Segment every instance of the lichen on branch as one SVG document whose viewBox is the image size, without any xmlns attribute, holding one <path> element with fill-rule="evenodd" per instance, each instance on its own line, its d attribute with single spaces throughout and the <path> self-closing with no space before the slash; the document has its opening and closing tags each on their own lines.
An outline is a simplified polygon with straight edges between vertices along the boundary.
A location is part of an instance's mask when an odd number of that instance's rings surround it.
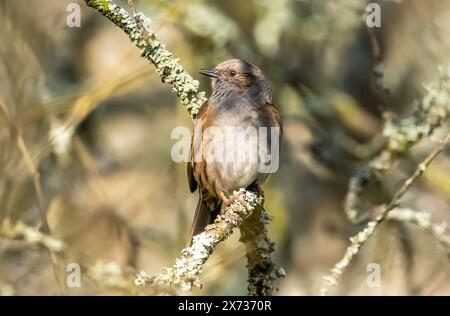
<svg viewBox="0 0 450 316">
<path fill-rule="evenodd" d="M 424 211 L 414 210 L 407 208 L 396 208 L 391 211 L 388 215 L 387 219 L 390 220 L 397 221 L 405 223 L 410 223 L 419 227 L 422 231 L 426 232 L 436 241 L 441 244 L 446 253 L 450 258 L 450 236 L 447 231 L 447 223 L 443 222 L 439 224 L 433 223 L 431 213 Z"/>
<path fill-rule="evenodd" d="M 383 175 L 387 172 L 402 154 L 406 152 L 414 145 L 424 138 L 430 135 L 446 120 L 450 117 L 450 65 L 439 67 L 439 80 L 425 85 L 425 95 L 417 105 L 412 114 L 402 118 L 392 118 L 386 121 L 383 130 L 383 135 L 386 140 L 385 146 L 378 155 L 377 155 L 356 173 L 350 180 L 347 194 L 345 199 L 344 208 L 347 216 L 351 222 L 356 223 L 366 215 L 360 210 L 361 198 L 364 189 L 372 182 L 380 180 Z"/>
<path fill-rule="evenodd" d="M 50 235 L 43 233 L 37 229 L 30 226 L 28 226 L 21 221 L 16 222 L 18 223 L 12 224 L 9 220 L 5 220 L 0 223 L 0 239 L 5 238 L 11 240 L 22 240 L 29 243 L 34 244 L 38 244 L 46 248 L 50 251 L 59 253 L 65 250 L 66 246 L 63 241 L 55 238 Z"/>
<path fill-rule="evenodd" d="M 358 253 L 359 253 L 360 249 L 372 236 L 381 223 L 388 217 L 391 212 L 399 206 L 404 195 L 411 187 L 423 174 L 438 155 L 443 152 L 446 147 L 450 142 L 450 134 L 448 134 L 443 141 L 438 144 L 434 149 L 422 162 L 418 164 L 412 175 L 405 180 L 402 185 L 395 194 L 390 202 L 386 205 L 382 205 L 379 214 L 376 218 L 365 225 L 365 228 L 355 235 L 350 238 L 350 244 L 341 260 L 338 261 L 331 270 L 329 275 L 324 277 L 324 284 L 320 291 L 322 295 L 326 295 L 331 287 L 336 285 L 341 276 Z"/>
<path fill-rule="evenodd" d="M 252 213 L 249 217 L 245 219 L 240 227 L 241 236 L 240 241 L 244 244 L 246 249 L 247 267 L 249 272 L 248 277 L 248 294 L 251 296 L 271 296 L 277 290 L 274 286 L 274 281 L 285 276 L 285 272 L 282 268 L 278 268 L 271 260 L 271 256 L 274 250 L 274 243 L 268 237 L 266 226 L 271 220 L 270 216 L 260 204 Z"/>
<path fill-rule="evenodd" d="M 243 221 L 262 205 L 262 197 L 252 192 L 241 189 L 240 191 L 234 192 L 233 196 L 240 196 L 218 216 L 213 224 L 207 226 L 203 233 L 194 236 L 192 246 L 182 249 L 180 258 L 176 259 L 175 264 L 170 268 L 166 269 L 165 273 L 155 276 L 151 276 L 144 272 L 140 272 L 137 276 L 135 284 L 139 286 L 148 285 L 159 287 L 174 287 L 182 291 L 189 291 L 194 287 L 201 288 L 202 286 L 198 276 L 202 271 L 202 267 L 218 244 L 230 236 L 233 230 L 241 225 Z"/>
<path fill-rule="evenodd" d="M 165 45 L 158 40 L 156 34 L 150 29 L 151 20 L 141 12 L 128 13 L 125 9 L 117 5 L 112 0 L 85 0 L 86 4 L 95 9 L 107 18 L 126 33 L 135 46 L 139 48 L 143 57 L 150 61 L 155 67 L 162 81 L 171 85 L 172 89 L 177 95 L 181 103 L 188 111 L 193 119 L 206 99 L 205 93 L 199 91 L 199 82 L 191 77 L 178 62 L 173 56 L 171 52 L 166 49 Z"/>
</svg>

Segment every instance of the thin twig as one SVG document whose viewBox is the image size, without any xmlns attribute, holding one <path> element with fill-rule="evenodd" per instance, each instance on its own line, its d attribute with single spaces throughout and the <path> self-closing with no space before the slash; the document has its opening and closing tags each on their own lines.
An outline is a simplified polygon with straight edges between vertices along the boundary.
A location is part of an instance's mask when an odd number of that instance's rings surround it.
<svg viewBox="0 0 450 316">
<path fill-rule="evenodd" d="M 7 220 L 5 220 L 0 227 L 0 236 L 7 239 L 14 240 L 24 240 L 31 243 L 41 245 L 46 248 L 51 252 L 59 252 L 63 251 L 66 247 L 63 241 L 52 237 L 52 236 L 44 233 L 35 228 L 26 225 L 22 222 L 18 222 L 13 225 Z"/>
<path fill-rule="evenodd" d="M 381 49 L 380 44 L 378 40 L 377 36 L 373 27 L 368 26 L 366 22 L 366 28 L 371 46 L 372 50 L 373 57 L 376 62 L 381 62 L 382 58 L 381 57 Z"/>
<path fill-rule="evenodd" d="M 386 217 L 389 211 L 393 209 L 399 205 L 403 196 L 417 179 L 425 172 L 427 168 L 432 162 L 446 147 L 450 141 L 450 134 L 448 134 L 434 149 L 417 167 L 412 175 L 405 181 L 401 187 L 396 193 L 392 199 L 392 200 L 387 206 L 385 211 L 381 213 L 377 219 L 377 221 L 383 221 Z"/>
<path fill-rule="evenodd" d="M 450 235 L 446 233 L 447 227 L 447 223 L 436 224 L 432 221 L 430 212 L 418 211 L 406 208 L 396 208 L 390 211 L 386 219 L 389 220 L 412 223 L 417 226 L 424 231 L 430 234 L 432 238 L 442 245 L 442 246 L 450 257 Z"/>
<path fill-rule="evenodd" d="M 381 93 L 382 104 L 380 106 L 380 111 L 385 112 L 387 108 L 390 91 L 385 81 L 384 65 L 383 63 L 380 43 L 378 39 L 377 35 L 375 31 L 375 28 L 370 26 L 364 21 L 368 35 L 372 50 L 373 57 L 374 61 L 373 69 L 373 74 L 375 78 L 375 83 L 376 87 Z"/>
<path fill-rule="evenodd" d="M 33 183 L 37 198 L 37 202 L 42 224 L 41 228 L 42 232 L 49 235 L 51 234 L 47 219 L 46 209 L 44 205 L 43 195 L 40 180 L 40 175 L 31 157 L 30 152 L 24 140 L 20 129 L 11 118 L 4 104 L 0 101 L 0 112 L 13 132 L 11 137 L 15 137 L 16 144 L 33 179 Z M 51 261 L 54 275 L 57 285 L 60 294 L 64 294 L 66 289 L 64 283 L 62 272 L 59 267 L 59 260 L 55 253 L 48 249 L 48 251 Z"/>
<path fill-rule="evenodd" d="M 361 205 L 360 198 L 364 190 L 370 183 L 379 181 L 382 176 L 389 170 L 397 159 L 414 145 L 424 138 L 432 134 L 437 127 L 441 126 L 443 122 L 449 118 L 450 114 L 450 66 L 439 67 L 439 80 L 426 86 L 426 93 L 420 103 L 412 114 L 400 120 L 395 120 L 391 119 L 385 122 L 383 131 L 383 135 L 386 139 L 386 143 L 382 151 L 355 174 L 350 180 L 348 189 L 344 204 L 344 209 L 347 216 L 352 223 L 356 223 L 365 215 L 360 211 Z"/>
<path fill-rule="evenodd" d="M 379 224 L 383 222 L 390 212 L 399 205 L 403 196 L 417 179 L 425 172 L 427 168 L 432 162 L 445 148 L 450 141 L 450 134 L 448 134 L 443 141 L 438 144 L 434 149 L 417 167 L 414 172 L 403 184 L 393 197 L 390 203 L 383 207 L 380 213 L 375 220 L 369 222 L 362 231 L 350 238 L 351 245 L 347 249 L 342 259 L 335 264 L 328 276 L 324 277 L 325 284 L 322 287 L 320 291 L 321 295 L 326 295 L 331 287 L 337 284 L 340 277 L 354 258 L 359 252 L 360 249 L 374 233 Z"/>
</svg>

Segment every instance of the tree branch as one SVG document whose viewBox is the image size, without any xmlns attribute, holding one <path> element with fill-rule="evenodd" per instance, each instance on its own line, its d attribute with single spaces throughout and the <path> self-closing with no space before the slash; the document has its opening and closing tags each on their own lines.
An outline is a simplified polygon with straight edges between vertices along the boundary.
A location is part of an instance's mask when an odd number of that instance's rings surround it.
<svg viewBox="0 0 450 316">
<path fill-rule="evenodd" d="M 190 114 L 193 119 L 206 99 L 205 92 L 199 92 L 199 82 L 191 77 L 165 47 L 157 38 L 155 33 L 149 28 L 151 20 L 141 12 L 134 13 L 131 15 L 123 8 L 117 5 L 112 0 L 85 0 L 86 4 L 96 10 L 107 18 L 126 33 L 130 39 L 141 51 L 141 55 L 153 64 L 162 81 L 170 84 L 182 104 Z"/>
<path fill-rule="evenodd" d="M 407 179 L 396 193 L 391 201 L 388 205 L 382 207 L 381 212 L 375 220 L 369 222 L 364 229 L 357 234 L 350 238 L 351 245 L 347 249 L 342 259 L 335 264 L 328 276 L 324 277 L 325 283 L 320 291 L 322 295 L 326 295 L 331 287 L 337 284 L 338 280 L 354 258 L 359 252 L 360 248 L 366 243 L 373 234 L 378 226 L 384 221 L 389 214 L 391 210 L 395 209 L 400 203 L 403 196 L 417 179 L 423 174 L 431 163 L 445 148 L 450 141 L 450 134 L 448 134 L 444 140 L 438 145 L 434 149 L 417 167 L 413 174 Z"/>
<path fill-rule="evenodd" d="M 389 212 L 387 219 L 392 220 L 411 223 L 417 226 L 424 231 L 431 235 L 431 237 L 441 244 L 450 257 L 450 235 L 446 233 L 447 228 L 447 224 L 444 222 L 440 224 L 435 224 L 431 219 L 431 214 L 427 212 L 423 211 L 418 211 L 405 208 L 396 208 Z"/>
<path fill-rule="evenodd" d="M 46 248 L 51 252 L 61 253 L 66 247 L 63 241 L 56 239 L 49 235 L 41 232 L 37 229 L 26 225 L 22 222 L 18 222 L 12 225 L 9 220 L 4 220 L 0 226 L 0 237 L 3 238 L 13 240 L 24 240 L 30 243 L 34 244 L 38 244 Z"/>
<path fill-rule="evenodd" d="M 277 289 L 273 286 L 276 279 L 285 277 L 285 271 L 281 268 L 277 268 L 275 264 L 271 261 L 271 256 L 274 250 L 274 243 L 268 238 L 266 226 L 271 220 L 270 215 L 266 213 L 262 206 L 258 206 L 253 211 L 249 217 L 245 219 L 240 227 L 241 235 L 240 241 L 245 244 L 247 261 L 247 267 L 249 272 L 248 281 L 248 292 L 250 296 L 271 296 Z"/>
<path fill-rule="evenodd" d="M 383 134 L 387 141 L 384 149 L 365 166 L 358 171 L 357 174 L 350 179 L 348 191 L 345 199 L 344 206 L 345 212 L 350 221 L 354 223 L 358 222 L 365 216 L 360 210 L 360 197 L 363 191 L 371 182 L 379 180 L 392 166 L 397 159 L 414 145 L 424 138 L 432 134 L 437 127 L 441 126 L 443 122 L 449 118 L 450 114 L 450 65 L 439 69 L 440 77 L 438 81 L 427 85 L 425 88 L 427 92 L 416 109 L 411 115 L 399 120 L 390 119 L 386 122 L 383 130 Z"/>
<path fill-rule="evenodd" d="M 243 221 L 247 218 L 257 209 L 261 207 L 262 201 L 262 197 L 253 192 L 242 190 L 234 192 L 234 196 L 239 196 L 231 205 L 226 208 L 222 214 L 218 216 L 213 224 L 207 226 L 203 233 L 194 236 L 192 246 L 186 248 L 181 251 L 181 257 L 177 259 L 172 267 L 167 269 L 165 273 L 155 276 L 151 276 L 144 272 L 139 273 L 135 282 L 136 285 L 141 286 L 147 284 L 160 287 L 169 286 L 173 286 L 183 291 L 189 291 L 193 287 L 202 287 L 197 275 L 201 273 L 203 265 L 218 244 L 230 236 L 233 230 L 241 225 Z"/>
</svg>

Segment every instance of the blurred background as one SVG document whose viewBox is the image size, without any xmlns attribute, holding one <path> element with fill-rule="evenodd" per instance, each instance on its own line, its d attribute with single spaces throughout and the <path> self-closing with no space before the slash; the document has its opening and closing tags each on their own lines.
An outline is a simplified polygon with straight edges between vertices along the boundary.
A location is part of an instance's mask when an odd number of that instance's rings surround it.
<svg viewBox="0 0 450 316">
<path fill-rule="evenodd" d="M 123 32 L 80 0 L 0 0 L 0 221 L 4 230 L 0 242 L 0 295 L 108 294 L 123 295 L 148 293 L 126 285 L 139 270 L 154 274 L 171 265 L 185 244 L 198 196 L 189 192 L 185 164 L 172 162 L 170 151 L 175 141 L 170 138 L 171 130 L 178 126 L 191 127 L 190 117 L 170 90 Z M 385 83 L 390 92 L 387 99 L 377 86 L 373 70 L 376 58 L 363 17 L 367 3 L 359 0 L 338 1 L 300 0 L 186 0 L 138 0 L 134 4 L 152 20 L 151 27 L 190 74 L 200 81 L 202 90 L 210 94 L 210 81 L 198 74 L 198 69 L 211 67 L 228 58 L 243 58 L 259 66 L 269 80 L 283 115 L 285 135 L 279 171 L 264 185 L 267 211 L 274 217 L 268 232 L 277 245 L 273 260 L 285 269 L 287 276 L 278 283 L 279 295 L 317 295 L 323 282 L 322 278 L 341 257 L 349 243 L 348 238 L 362 228 L 349 223 L 344 213 L 343 203 L 349 179 L 368 159 L 361 151 L 361 146 L 381 135 L 384 113 L 409 114 L 424 93 L 423 84 L 438 79 L 437 66 L 450 62 L 450 1 L 432 0 L 381 1 L 381 27 L 374 29 L 385 70 Z M 447 251 L 427 234 L 411 224 L 386 221 L 364 247 L 331 294 L 356 295 L 450 295 L 450 268 Z M 205 288 L 191 292 L 198 295 L 246 295 L 245 251 L 236 231 L 231 239 L 221 244 L 208 261 L 201 276 Z M 448 149 L 433 164 L 424 176 L 405 196 L 404 205 L 430 212 L 435 223 L 450 222 L 450 159 Z M 433 137 L 425 139 L 388 172 L 380 186 L 369 189 L 369 199 L 385 204 L 423 157 L 429 153 L 446 125 Z M 6 228 L 21 223 L 42 229 L 42 211 L 47 214 L 49 229 L 55 239 L 64 241 L 68 248 L 62 258 L 54 258 L 45 248 L 27 240 L 7 237 Z M 66 265 L 73 262 L 81 265 L 81 287 L 65 288 Z M 68 27 L 66 22 L 70 2 L 81 6 L 81 27 Z M 381 287 L 368 287 L 369 263 L 378 263 L 381 269 Z M 117 2 L 127 8 L 126 0 Z"/>
</svg>

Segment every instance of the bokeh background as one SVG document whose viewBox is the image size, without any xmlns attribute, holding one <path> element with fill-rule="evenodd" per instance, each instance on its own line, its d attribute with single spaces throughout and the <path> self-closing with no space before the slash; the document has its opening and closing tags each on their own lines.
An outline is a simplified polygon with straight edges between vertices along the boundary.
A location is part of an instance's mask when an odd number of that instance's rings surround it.
<svg viewBox="0 0 450 316">
<path fill-rule="evenodd" d="M 189 193 L 184 163 L 174 163 L 170 157 L 172 129 L 178 126 L 192 127 L 190 118 L 172 93 L 122 31 L 79 0 L 0 0 L 0 220 L 4 228 L 22 222 L 37 229 L 42 223 L 39 209 L 46 211 L 52 236 L 69 245 L 64 258 L 54 261 L 46 249 L 32 242 L 3 236 L 0 240 L 0 295 L 108 294 L 123 295 L 147 293 L 126 285 L 140 269 L 154 275 L 171 265 L 184 245 L 195 207 L 197 195 Z M 385 70 L 385 83 L 390 92 L 387 100 L 377 87 L 373 71 L 374 55 L 363 17 L 367 3 L 363 1 L 265 0 L 172 0 L 140 0 L 134 2 L 152 21 L 152 28 L 190 74 L 200 81 L 202 89 L 210 93 L 209 81 L 197 73 L 198 69 L 211 67 L 228 58 L 242 58 L 259 65 L 270 82 L 284 119 L 285 138 L 280 169 L 265 185 L 266 206 L 273 219 L 268 231 L 276 244 L 275 261 L 286 270 L 287 276 L 278 283 L 279 295 L 317 295 L 323 282 L 322 278 L 341 257 L 349 243 L 347 238 L 362 228 L 349 223 L 343 211 L 343 202 L 349 179 L 367 159 L 361 153 L 361 145 L 380 136 L 385 112 L 401 116 L 414 110 L 414 101 L 424 94 L 423 84 L 438 79 L 437 66 L 450 62 L 450 1 L 429 0 L 380 1 L 382 27 L 375 29 Z M 446 249 L 417 227 L 404 223 L 386 221 L 364 247 L 331 293 L 345 295 L 450 295 L 450 266 Z M 221 244 L 207 263 L 201 276 L 205 288 L 192 292 L 199 295 L 244 295 L 246 291 L 245 253 L 237 232 L 230 239 Z M 450 222 L 450 160 L 448 149 L 404 198 L 405 205 L 431 212 L 435 223 Z M 432 147 L 447 124 L 436 135 L 421 142 L 388 173 L 380 186 L 369 190 L 370 198 L 379 203 L 386 202 Z M 81 288 L 62 289 L 54 278 L 68 275 L 64 264 L 77 262 L 83 267 Z M 81 8 L 81 28 L 69 28 L 66 24 L 68 3 L 79 3 Z M 367 287 L 367 265 L 376 262 L 381 266 L 381 287 Z"/>
</svg>

